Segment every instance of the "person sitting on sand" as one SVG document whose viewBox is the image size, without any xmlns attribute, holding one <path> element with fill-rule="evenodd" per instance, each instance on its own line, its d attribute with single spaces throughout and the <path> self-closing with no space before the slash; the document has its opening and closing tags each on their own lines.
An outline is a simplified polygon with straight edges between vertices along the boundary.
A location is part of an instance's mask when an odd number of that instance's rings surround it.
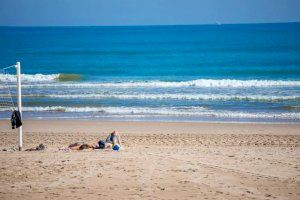
<svg viewBox="0 0 300 200">
<path fill-rule="evenodd" d="M 106 140 L 107 143 L 111 143 L 113 145 L 111 146 L 117 145 L 121 146 L 121 139 L 119 133 L 117 131 L 113 131 L 113 132 L 109 134 Z"/>
<path fill-rule="evenodd" d="M 120 136 L 117 131 L 114 131 L 108 135 L 105 141 L 100 140 L 98 143 L 100 149 L 110 149 L 112 148 L 114 150 L 119 150 L 121 146 L 121 140 Z"/>
</svg>

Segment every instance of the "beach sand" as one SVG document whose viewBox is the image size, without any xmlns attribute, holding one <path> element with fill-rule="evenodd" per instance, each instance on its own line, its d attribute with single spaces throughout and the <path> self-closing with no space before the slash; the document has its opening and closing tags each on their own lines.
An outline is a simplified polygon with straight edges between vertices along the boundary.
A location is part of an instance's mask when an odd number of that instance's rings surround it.
<svg viewBox="0 0 300 200">
<path fill-rule="evenodd" d="M 35 147 L 41 143 L 47 146 L 46 151 L 28 152 L 0 152 L 1 163 L 0 186 L 0 199 L 181 199 L 300 199 L 300 125 L 284 124 L 248 124 L 226 123 L 214 123 L 128 122 L 114 122 L 71 120 L 29 120 L 24 122 L 24 149 Z M 111 130 L 118 130 L 123 138 L 125 147 L 122 151 L 116 152 L 111 150 L 77 151 L 59 150 L 76 141 L 84 141 L 90 143 L 96 143 L 99 139 L 103 139 Z M 17 147 L 17 130 L 11 130 L 8 120 L 1 120 L 0 125 L 0 148 Z"/>
</svg>

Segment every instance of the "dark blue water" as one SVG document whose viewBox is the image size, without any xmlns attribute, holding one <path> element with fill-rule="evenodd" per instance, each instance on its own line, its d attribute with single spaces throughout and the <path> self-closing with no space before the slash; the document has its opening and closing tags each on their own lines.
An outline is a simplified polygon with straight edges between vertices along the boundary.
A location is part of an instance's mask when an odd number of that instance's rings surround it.
<svg viewBox="0 0 300 200">
<path fill-rule="evenodd" d="M 20 61 L 22 66 L 24 116 L 31 117 L 65 117 L 117 119 L 128 120 L 146 120 L 229 121 L 259 121 L 300 122 L 300 23 L 283 24 L 225 25 L 190 26 L 149 26 L 127 27 L 0 27 L 0 68 L 8 66 Z M 15 100 L 14 69 L 8 69 L 0 77 L 1 84 L 0 93 L 3 102 L 8 101 L 7 88 L 3 83 L 9 83 L 13 98 Z M 2 106 L 0 117 L 7 117 L 7 106 Z"/>
</svg>

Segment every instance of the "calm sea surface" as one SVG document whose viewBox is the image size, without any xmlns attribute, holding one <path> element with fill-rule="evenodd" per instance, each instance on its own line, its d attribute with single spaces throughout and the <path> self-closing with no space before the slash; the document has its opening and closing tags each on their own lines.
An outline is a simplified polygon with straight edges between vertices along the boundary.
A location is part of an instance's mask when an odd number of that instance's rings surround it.
<svg viewBox="0 0 300 200">
<path fill-rule="evenodd" d="M 24 118 L 79 118 L 113 120 L 150 120 L 173 121 L 236 121 L 259 122 L 283 122 L 300 123 L 300 23 L 288 24 L 226 25 L 186 26 L 148 26 L 126 27 L 0 27 L 0 69 L 21 61 L 22 71 Z M 8 83 L 14 103 L 16 91 L 14 69 L 0 71 L 0 118 L 9 118 L 11 107 L 2 105 L 9 100 Z"/>
</svg>

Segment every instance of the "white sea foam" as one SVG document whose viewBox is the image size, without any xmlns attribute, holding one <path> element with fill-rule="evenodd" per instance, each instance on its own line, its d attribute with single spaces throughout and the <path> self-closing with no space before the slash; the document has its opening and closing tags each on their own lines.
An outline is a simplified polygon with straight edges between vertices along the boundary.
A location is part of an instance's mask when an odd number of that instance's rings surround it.
<svg viewBox="0 0 300 200">
<path fill-rule="evenodd" d="M 76 107 L 54 106 L 48 106 L 44 107 L 38 106 L 36 107 L 23 107 L 23 111 L 42 112 L 48 111 L 67 112 L 98 112 L 110 114 L 150 114 L 171 115 L 190 115 L 194 113 L 192 112 L 199 112 L 207 109 L 203 107 L 177 107 L 161 108 L 139 107 Z M 0 108 L 0 111 L 7 111 L 10 109 L 6 108 Z"/>
<path fill-rule="evenodd" d="M 66 94 L 34 95 L 35 94 L 27 95 L 23 95 L 23 97 L 49 98 L 68 99 L 111 99 L 109 98 L 118 99 L 130 99 L 153 100 L 192 100 L 210 100 L 214 101 L 218 100 L 223 101 L 228 101 L 232 100 L 239 101 L 264 101 L 273 102 L 277 101 L 296 100 L 300 100 L 300 95 L 287 95 L 283 96 L 275 95 L 229 95 L 207 94 L 208 95 L 202 94 L 170 94 L 166 93 L 164 94 Z M 7 98 L 11 96 L 7 94 L 0 94 L 0 98 Z"/>
<path fill-rule="evenodd" d="M 30 83 L 35 82 L 49 82 L 54 81 L 58 79 L 60 74 L 51 74 L 47 75 L 43 74 L 22 74 L 21 77 L 22 82 L 26 82 Z M 15 82 L 17 79 L 16 75 L 10 74 L 0 74 L 0 81 L 3 82 Z"/>
<path fill-rule="evenodd" d="M 237 118 L 260 119 L 277 119 L 296 120 L 300 120 L 300 112 L 269 113 L 265 113 L 261 112 L 257 113 L 242 112 L 232 111 L 219 111 L 209 110 L 205 108 L 201 107 L 165 107 L 161 108 L 141 107 L 75 107 L 53 106 L 47 107 L 24 107 L 22 111 L 41 112 L 67 112 L 71 113 L 86 112 L 94 112 L 101 113 L 104 115 L 118 115 L 118 118 L 127 115 L 151 116 L 155 115 L 164 116 L 172 116 L 195 117 L 223 118 L 230 118 L 228 119 Z M 8 108 L 0 108 L 0 111 L 8 111 Z"/>
<path fill-rule="evenodd" d="M 199 79 L 187 81 L 181 81 L 177 82 L 173 81 L 160 81 L 156 80 L 150 81 L 137 81 L 103 82 L 81 82 L 63 83 L 59 82 L 60 78 L 64 74 L 51 74 L 47 75 L 43 74 L 36 74 L 32 75 L 28 74 L 22 74 L 22 81 L 26 83 L 23 87 L 56 87 L 79 88 L 102 87 L 117 87 L 124 88 L 141 87 L 158 88 L 162 88 L 193 87 L 216 88 L 228 88 L 259 87 L 290 87 L 294 86 L 299 87 L 300 85 L 300 81 L 294 80 L 245 80 L 223 79 Z M 6 74 L 0 74 L 0 81 L 16 81 L 16 75 Z M 39 84 L 29 84 L 31 83 L 35 83 L 39 81 Z M 68 77 L 68 74 L 64 75 Z M 49 82 L 54 82 L 50 84 Z"/>
<path fill-rule="evenodd" d="M 161 100 L 165 99 L 186 100 L 237 100 L 268 101 L 296 100 L 300 99 L 300 95 L 287 96 L 289 95 L 283 96 L 279 96 L 257 95 L 225 95 L 211 94 L 207 95 L 203 94 L 68 94 L 64 95 L 59 94 L 55 94 L 51 95 L 46 95 L 42 97 L 44 97 L 70 99 L 102 99 L 106 98 L 127 99 L 142 99 Z"/>
<path fill-rule="evenodd" d="M 300 81 L 296 81 L 270 80 L 240 80 L 222 79 L 218 80 L 212 79 L 198 79 L 196 80 L 186 81 L 176 82 L 156 81 L 132 82 L 110 83 L 103 83 L 102 86 L 115 87 L 156 87 L 160 88 L 171 87 L 209 87 L 207 88 L 214 87 L 220 88 L 225 87 L 263 87 L 286 86 L 300 86 Z"/>
</svg>

